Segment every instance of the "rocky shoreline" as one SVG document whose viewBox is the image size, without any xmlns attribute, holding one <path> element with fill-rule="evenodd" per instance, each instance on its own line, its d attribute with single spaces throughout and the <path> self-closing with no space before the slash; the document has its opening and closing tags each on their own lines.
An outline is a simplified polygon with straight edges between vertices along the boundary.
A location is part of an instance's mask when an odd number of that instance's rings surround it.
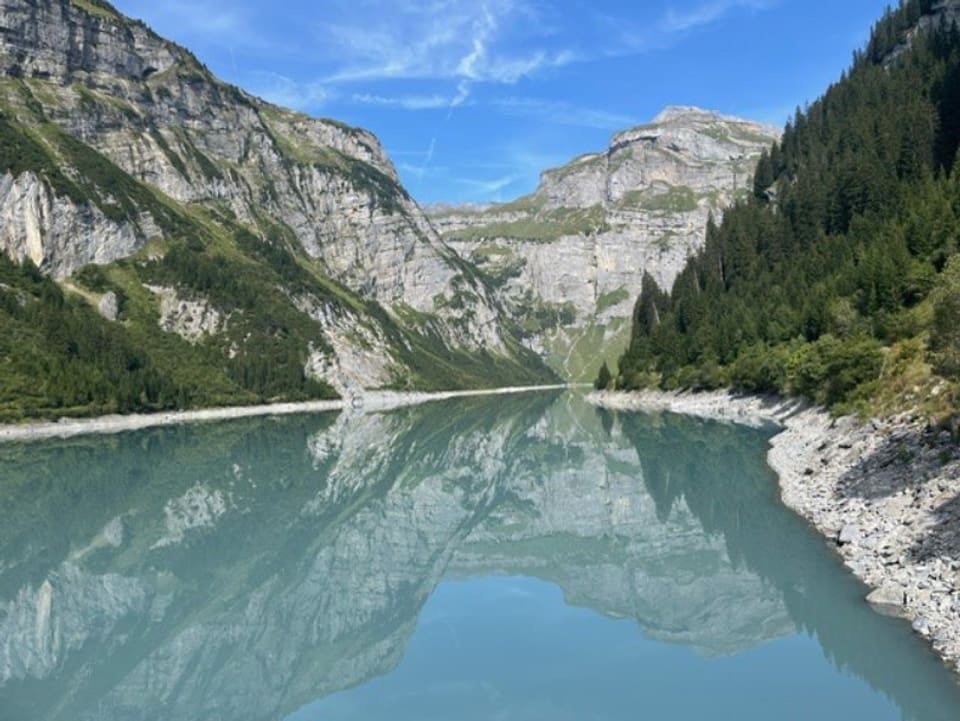
<svg viewBox="0 0 960 721">
<path fill-rule="evenodd" d="M 525 386 L 477 390 L 434 392 L 413 392 L 371 391 L 349 399 L 267 404 L 144 414 L 112 415 L 89 418 L 63 418 L 55 422 L 0 425 L 0 442 L 24 442 L 92 434 L 111 434 L 153 427 L 234 419 L 261 416 L 303 414 L 346 410 L 375 412 L 428 402 L 464 397 L 511 394 L 566 389 L 567 385 Z"/>
<path fill-rule="evenodd" d="M 951 669 L 960 674 L 960 455 L 951 433 L 929 424 L 923 417 L 907 414 L 863 422 L 851 417 L 833 418 L 824 410 L 795 401 L 719 392 L 693 394 L 645 393 L 591 393 L 592 403 L 615 410 L 666 411 L 755 426 L 772 423 L 784 429 L 772 439 L 767 461 L 779 478 L 783 502 L 813 525 L 837 551 L 848 569 L 872 589 L 866 599 L 878 612 L 906 619 Z"/>
</svg>

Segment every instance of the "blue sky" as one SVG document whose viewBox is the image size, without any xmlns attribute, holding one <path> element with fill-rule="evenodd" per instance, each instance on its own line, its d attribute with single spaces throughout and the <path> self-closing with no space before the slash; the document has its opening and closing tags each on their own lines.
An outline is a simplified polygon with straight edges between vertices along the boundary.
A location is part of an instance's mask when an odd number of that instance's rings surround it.
<svg viewBox="0 0 960 721">
<path fill-rule="evenodd" d="M 116 7 L 191 49 L 220 77 L 279 104 L 367 128 L 380 136 L 409 190 L 421 202 L 477 202 L 511 199 L 534 189 L 540 172 L 585 152 L 604 149 L 613 132 L 648 121 L 667 105 L 695 105 L 781 125 L 796 106 L 815 99 L 848 65 L 887 3 L 877 0 L 317 0 L 114 0 Z"/>
</svg>

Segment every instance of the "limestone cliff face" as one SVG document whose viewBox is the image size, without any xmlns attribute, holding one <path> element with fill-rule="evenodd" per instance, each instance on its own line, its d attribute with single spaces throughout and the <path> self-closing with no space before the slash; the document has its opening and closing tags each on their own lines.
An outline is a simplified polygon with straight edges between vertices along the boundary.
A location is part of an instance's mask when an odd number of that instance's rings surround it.
<svg viewBox="0 0 960 721">
<path fill-rule="evenodd" d="M 438 234 L 398 181 L 396 170 L 373 134 L 329 120 L 316 119 L 271 105 L 218 80 L 188 51 L 157 36 L 143 24 L 124 17 L 100 0 L 0 0 L 0 109 L 4 133 L 33 150 L 0 162 L 0 248 L 18 260 L 26 258 L 57 278 L 66 278 L 90 263 L 104 264 L 130 257 L 155 240 L 166 241 L 190 234 L 178 220 L 196 218 L 198 208 L 207 227 L 231 233 L 236 226 L 282 243 L 315 264 L 318 271 L 366 301 L 375 301 L 401 322 L 401 311 L 414 312 L 445 345 L 470 352 L 507 353 L 495 301 Z M 403 366 L 390 347 L 365 351 L 379 366 Z M 320 327 L 317 348 L 329 346 Z M 383 335 L 367 317 L 363 326 Z M 338 355 L 330 355 L 327 366 L 337 365 Z M 342 319 L 347 311 L 327 308 Z M 350 383 L 368 385 L 359 375 Z"/>
<path fill-rule="evenodd" d="M 605 153 L 583 155 L 564 167 L 544 172 L 536 193 L 511 203 L 480 208 L 442 208 L 431 213 L 435 226 L 452 246 L 500 280 L 504 301 L 522 321 L 542 302 L 555 307 L 568 304 L 576 319 L 545 327 L 534 324 L 527 343 L 546 356 L 557 369 L 572 378 L 593 377 L 600 362 L 597 350 L 606 340 L 611 361 L 618 355 L 617 343 L 625 342 L 632 305 L 639 294 L 643 272 L 648 272 L 663 287 L 668 289 L 690 255 L 702 246 L 709 214 L 719 218 L 724 208 L 751 188 L 753 170 L 760 153 L 779 136 L 780 131 L 759 124 L 690 107 L 668 107 L 652 123 L 616 134 Z M 583 357 L 583 344 L 593 347 L 592 357 Z"/>
<path fill-rule="evenodd" d="M 118 222 L 111 220 L 97 207 L 78 205 L 63 197 L 58 197 L 39 176 L 30 171 L 15 177 L 10 172 L 0 177 L 0 248 L 18 261 L 28 258 L 37 265 L 61 277 L 90 263 L 105 263 L 134 254 L 144 244 L 144 234 L 133 221 Z"/>
</svg>

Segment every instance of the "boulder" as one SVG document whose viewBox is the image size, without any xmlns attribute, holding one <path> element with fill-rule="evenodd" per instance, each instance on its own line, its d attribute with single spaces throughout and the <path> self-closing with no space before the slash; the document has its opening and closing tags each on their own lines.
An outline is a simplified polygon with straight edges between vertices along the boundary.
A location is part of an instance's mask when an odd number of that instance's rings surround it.
<svg viewBox="0 0 960 721">
<path fill-rule="evenodd" d="M 103 318 L 112 322 L 117 320 L 119 312 L 119 304 L 117 295 L 111 291 L 103 295 L 98 304 L 98 311 Z"/>
<path fill-rule="evenodd" d="M 888 616 L 902 618 L 906 617 L 906 610 L 904 605 L 905 599 L 904 589 L 900 585 L 889 583 L 891 584 L 885 584 L 871 592 L 865 599 L 873 608 L 877 612 Z"/>
</svg>

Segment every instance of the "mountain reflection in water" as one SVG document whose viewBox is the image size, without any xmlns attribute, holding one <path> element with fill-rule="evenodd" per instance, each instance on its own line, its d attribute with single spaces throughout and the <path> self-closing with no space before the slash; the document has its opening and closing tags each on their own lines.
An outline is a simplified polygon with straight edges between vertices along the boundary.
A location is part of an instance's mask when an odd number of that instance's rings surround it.
<svg viewBox="0 0 960 721">
<path fill-rule="evenodd" d="M 593 409 L 573 393 L 543 393 L 434 403 L 385 413 L 304 416 L 156 429 L 120 435 L 0 447 L 0 720 L 21 721 L 64 719 L 265 720 L 306 713 L 322 699 L 394 672 L 404 658 L 424 608 L 444 580 L 515 578 L 544 602 L 557 587 L 566 606 L 591 614 L 591 639 L 622 638 L 626 627 L 638 640 L 696 650 L 698 657 L 732 656 L 796 634 L 816 638 L 831 674 L 847 674 L 906 720 L 954 719 L 960 696 L 949 675 L 904 624 L 872 614 L 861 601 L 863 591 L 800 520 L 778 503 L 775 480 L 763 461 L 769 432 L 667 415 L 611 414 Z M 469 606 L 470 596 L 447 590 L 432 602 Z"/>
</svg>

